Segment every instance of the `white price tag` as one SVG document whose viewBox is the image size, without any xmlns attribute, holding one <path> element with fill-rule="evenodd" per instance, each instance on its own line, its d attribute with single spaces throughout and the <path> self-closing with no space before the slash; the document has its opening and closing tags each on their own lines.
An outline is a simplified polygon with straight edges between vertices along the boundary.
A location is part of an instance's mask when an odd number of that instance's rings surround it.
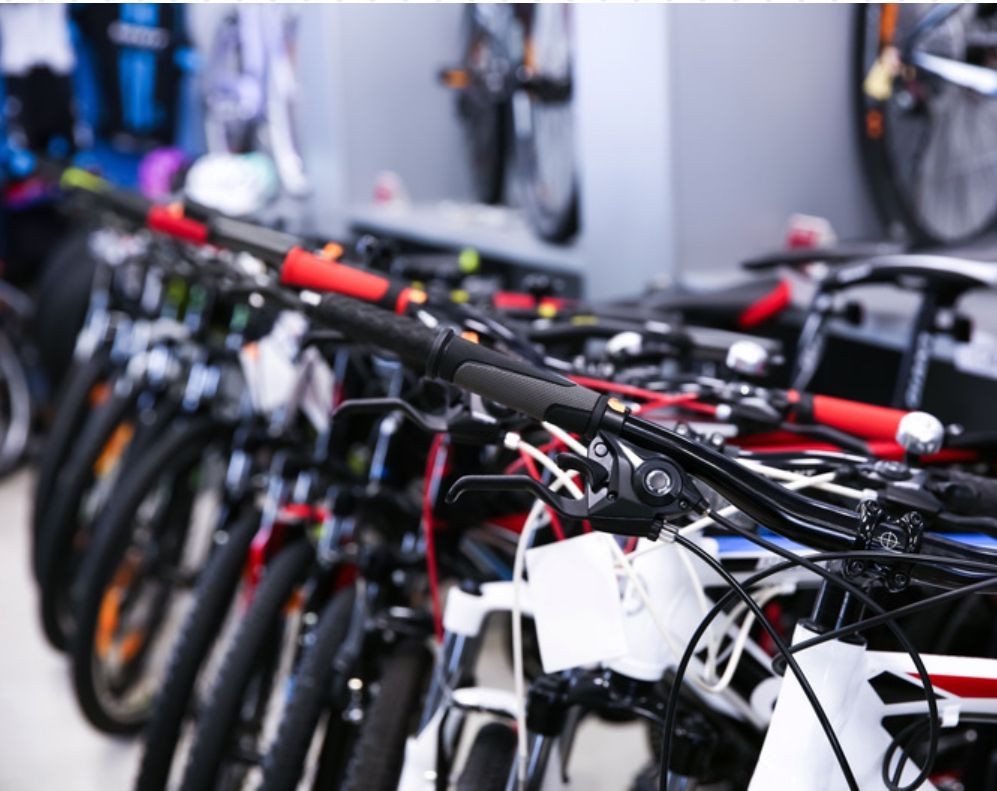
<svg viewBox="0 0 997 791">
<path fill-rule="evenodd" d="M 258 342 L 247 344 L 240 351 L 240 361 L 249 392 L 256 410 L 264 414 L 269 414 L 285 404 L 293 392 L 295 381 L 295 369 L 292 361 L 278 343 L 273 342 L 272 336 L 266 336 Z"/>
<path fill-rule="evenodd" d="M 283 312 L 275 323 L 272 331 L 257 342 L 248 344 L 240 350 L 240 362 L 250 395 L 255 408 L 264 414 L 268 414 L 287 404 L 293 394 L 297 381 L 295 361 L 299 342 L 307 326 L 303 317 L 289 312 Z"/>
<path fill-rule="evenodd" d="M 303 360 L 307 367 L 304 385 L 305 389 L 301 396 L 300 408 L 306 417 L 317 431 L 322 432 L 327 430 L 331 421 L 333 395 L 335 379 L 332 369 L 318 350 L 313 347 L 308 347 L 303 354 Z"/>
<path fill-rule="evenodd" d="M 613 539 L 603 534 L 592 533 L 526 551 L 526 562 L 529 578 L 529 593 L 535 619 L 542 662 L 546 673 L 610 660 L 625 654 L 628 646 L 624 626 L 624 615 L 619 588 L 614 570 L 614 557 L 608 542 Z"/>
</svg>

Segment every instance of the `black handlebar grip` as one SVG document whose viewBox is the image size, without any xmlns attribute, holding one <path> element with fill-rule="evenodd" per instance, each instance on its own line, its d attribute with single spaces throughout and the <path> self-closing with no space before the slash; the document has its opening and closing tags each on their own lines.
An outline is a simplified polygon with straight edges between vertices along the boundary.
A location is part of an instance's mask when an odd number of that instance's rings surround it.
<svg viewBox="0 0 997 791">
<path fill-rule="evenodd" d="M 112 188 L 108 188 L 96 194 L 99 200 L 103 202 L 115 212 L 133 221 L 145 222 L 149 211 L 152 206 L 152 202 L 140 193 Z"/>
<path fill-rule="evenodd" d="M 997 513 L 997 480 L 970 473 L 947 469 L 943 474 L 939 474 L 937 483 L 929 484 L 928 488 L 936 492 L 944 502 L 946 509 L 956 514 L 972 517 L 979 516 L 989 516 Z"/>
<path fill-rule="evenodd" d="M 482 397 L 524 413 L 540 420 L 547 420 L 575 433 L 590 435 L 600 424 L 609 402 L 608 397 L 574 383 L 569 380 L 497 351 L 483 347 L 448 332 L 438 337 L 427 364 L 427 374 L 453 383 Z"/>
<path fill-rule="evenodd" d="M 392 313 L 383 309 L 355 299 L 334 294 L 327 294 L 313 312 L 318 320 L 340 331 L 348 338 L 357 342 L 378 347 L 394 354 L 408 367 L 419 373 L 423 373 L 437 339 L 437 333 L 414 319 Z"/>
<path fill-rule="evenodd" d="M 219 215 L 218 211 L 201 203 L 197 202 L 185 197 L 183 203 L 183 212 L 184 216 L 196 221 L 206 223 Z"/>
<path fill-rule="evenodd" d="M 339 330 L 347 337 L 357 342 L 381 348 L 394 354 L 406 365 L 417 372 L 442 379 L 497 403 L 541 420 L 547 420 L 575 433 L 589 436 L 598 428 L 609 406 L 610 398 L 522 361 L 456 336 L 452 331 L 436 332 L 417 321 L 347 297 L 330 294 L 325 296 L 313 312 L 318 320 Z"/>
<path fill-rule="evenodd" d="M 210 240 L 226 247 L 251 254 L 273 266 L 281 264 L 289 251 L 300 243 L 299 238 L 281 231 L 217 215 L 208 222 Z"/>
</svg>

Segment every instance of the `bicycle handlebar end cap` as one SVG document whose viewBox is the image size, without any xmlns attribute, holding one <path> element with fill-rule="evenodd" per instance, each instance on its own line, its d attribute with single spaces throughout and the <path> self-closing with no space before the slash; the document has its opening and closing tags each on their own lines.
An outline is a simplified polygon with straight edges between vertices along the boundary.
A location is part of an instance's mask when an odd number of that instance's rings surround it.
<svg viewBox="0 0 997 791">
<path fill-rule="evenodd" d="M 896 440 L 908 453 L 919 456 L 938 453 L 943 445 L 945 434 L 944 425 L 935 416 L 923 411 L 915 411 L 907 414 L 901 419 L 897 427 Z"/>
</svg>

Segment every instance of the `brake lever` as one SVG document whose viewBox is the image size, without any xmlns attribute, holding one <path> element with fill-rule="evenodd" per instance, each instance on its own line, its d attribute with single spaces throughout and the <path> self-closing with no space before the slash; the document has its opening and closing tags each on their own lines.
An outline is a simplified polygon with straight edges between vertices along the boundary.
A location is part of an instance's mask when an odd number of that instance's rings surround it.
<svg viewBox="0 0 997 791">
<path fill-rule="evenodd" d="M 461 404 L 449 408 L 440 415 L 431 414 L 415 408 L 409 401 L 393 397 L 351 399 L 346 401 L 333 412 L 332 418 L 345 414 L 379 414 L 396 410 L 421 429 L 429 433 L 446 434 L 456 441 L 483 444 L 499 442 L 508 429 L 502 422 L 475 408 L 474 402 L 469 405 Z"/>
<path fill-rule="evenodd" d="M 478 475 L 461 477 L 451 486 L 446 499 L 449 504 L 470 491 L 525 491 L 535 496 L 562 516 L 573 519 L 588 519 L 595 528 L 610 533 L 656 539 L 668 519 L 706 507 L 702 496 L 679 467 L 665 457 L 641 458 L 619 440 L 601 432 L 590 444 L 587 457 L 576 457 L 567 465 L 565 456 L 559 457 L 560 466 L 568 466 L 582 476 L 585 482 L 584 496 L 579 499 L 571 499 L 555 493 L 541 482 L 524 475 Z"/>
<path fill-rule="evenodd" d="M 570 519 L 585 519 L 588 515 L 588 506 L 585 499 L 572 499 L 559 495 L 538 480 L 526 475 L 465 475 L 453 483 L 446 495 L 446 503 L 452 504 L 465 494 L 476 491 L 524 491 L 536 497 L 554 510 L 560 515 Z"/>
<path fill-rule="evenodd" d="M 446 433 L 452 421 L 463 411 L 462 407 L 451 409 L 442 415 L 433 415 L 417 409 L 404 399 L 389 397 L 348 399 L 332 412 L 332 419 L 351 414 L 380 414 L 392 411 L 399 411 L 414 424 L 428 433 Z"/>
<path fill-rule="evenodd" d="M 609 482 L 610 472 L 603 466 L 594 460 L 571 453 L 558 453 L 554 460 L 557 466 L 567 470 L 572 470 L 583 476 L 592 490 L 600 490 Z"/>
</svg>

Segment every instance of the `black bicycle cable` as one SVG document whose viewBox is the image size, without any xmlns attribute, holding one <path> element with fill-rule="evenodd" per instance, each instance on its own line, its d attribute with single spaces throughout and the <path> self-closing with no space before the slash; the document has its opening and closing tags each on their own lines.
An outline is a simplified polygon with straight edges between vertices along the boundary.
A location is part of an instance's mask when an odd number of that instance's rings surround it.
<svg viewBox="0 0 997 791">
<path fill-rule="evenodd" d="M 723 578 L 734 592 L 754 614 L 762 628 L 768 633 L 788 667 L 792 671 L 826 735 L 851 791 L 861 791 L 838 739 L 815 692 L 782 638 L 774 627 L 765 617 L 761 608 L 744 588 L 723 565 L 697 544 L 678 533 L 674 541 L 699 557 Z M 673 685 L 669 695 L 665 728 L 662 740 L 659 783 L 660 791 L 668 791 L 668 768 L 675 711 L 679 686 L 677 680 Z"/>
<path fill-rule="evenodd" d="M 855 550 L 821 553 L 809 556 L 812 562 L 824 562 L 848 559 L 859 559 L 876 561 L 890 560 L 917 563 L 929 563 L 944 562 L 979 570 L 992 569 L 992 564 L 970 559 L 955 559 L 945 556 L 940 556 L 868 550 Z M 902 615 L 910 614 L 942 602 L 955 595 L 966 595 L 984 584 L 994 584 L 994 577 L 986 580 L 946 592 L 887 613 L 869 618 L 835 632 L 851 633 Z M 713 608 L 704 618 L 693 634 L 686 652 L 679 664 L 673 683 L 680 686 L 700 640 L 708 627 L 738 594 L 733 590 L 729 590 L 718 599 Z M 797 560 L 785 560 L 749 577 L 740 584 L 746 589 L 753 588 L 768 578 L 798 565 Z M 791 653 L 804 648 L 804 643 L 788 646 Z M 822 640 L 825 635 L 820 635 L 812 640 Z M 666 713 L 666 723 L 670 720 Z M 674 722 L 674 713 L 670 719 Z"/>
<path fill-rule="evenodd" d="M 749 530 L 744 529 L 725 517 L 713 511 L 708 511 L 705 515 L 710 516 L 717 525 L 746 539 L 774 554 L 795 562 L 812 573 L 844 589 L 870 609 L 881 614 L 886 612 L 884 608 L 858 587 L 841 576 L 821 567 L 816 563 L 761 537 Z M 906 653 L 911 657 L 922 683 L 925 693 L 931 725 L 930 752 L 932 759 L 936 751 L 939 734 L 937 724 L 938 716 L 937 703 L 930 677 L 919 653 L 899 626 L 891 621 L 887 621 L 886 625 L 896 638 Z M 915 781 L 905 788 L 891 788 L 890 791 L 912 791 L 927 779 L 930 773 L 926 767 Z M 925 765 L 930 768 L 930 762 Z"/>
<path fill-rule="evenodd" d="M 881 765 L 881 778 L 888 787 L 898 784 L 910 755 L 910 751 L 915 740 L 927 726 L 926 722 L 917 720 L 906 726 L 892 738 L 889 746 L 884 754 L 884 758 Z M 891 780 L 889 767 L 899 747 L 900 753 Z"/>
<path fill-rule="evenodd" d="M 997 576 L 988 578 L 940 593 L 923 600 L 902 606 L 882 614 L 863 619 L 854 623 L 822 633 L 790 647 L 790 652 L 795 653 L 830 640 L 848 636 L 902 617 L 916 613 L 923 609 L 957 598 L 984 591 L 991 586 L 997 588 Z"/>
<path fill-rule="evenodd" d="M 888 782 L 888 767 L 897 749 L 902 749 L 898 764 L 894 771 L 894 778 L 900 773 L 909 758 L 909 746 L 913 744 L 915 739 L 925 727 L 926 723 L 921 720 L 907 725 L 893 737 L 885 755 L 883 767 L 883 774 L 884 782 Z M 997 723 L 997 715 L 975 714 L 964 715 L 960 714 L 958 725 L 967 724 L 983 724 L 992 725 Z M 906 740 L 907 747 L 901 747 L 900 740 Z"/>
</svg>

